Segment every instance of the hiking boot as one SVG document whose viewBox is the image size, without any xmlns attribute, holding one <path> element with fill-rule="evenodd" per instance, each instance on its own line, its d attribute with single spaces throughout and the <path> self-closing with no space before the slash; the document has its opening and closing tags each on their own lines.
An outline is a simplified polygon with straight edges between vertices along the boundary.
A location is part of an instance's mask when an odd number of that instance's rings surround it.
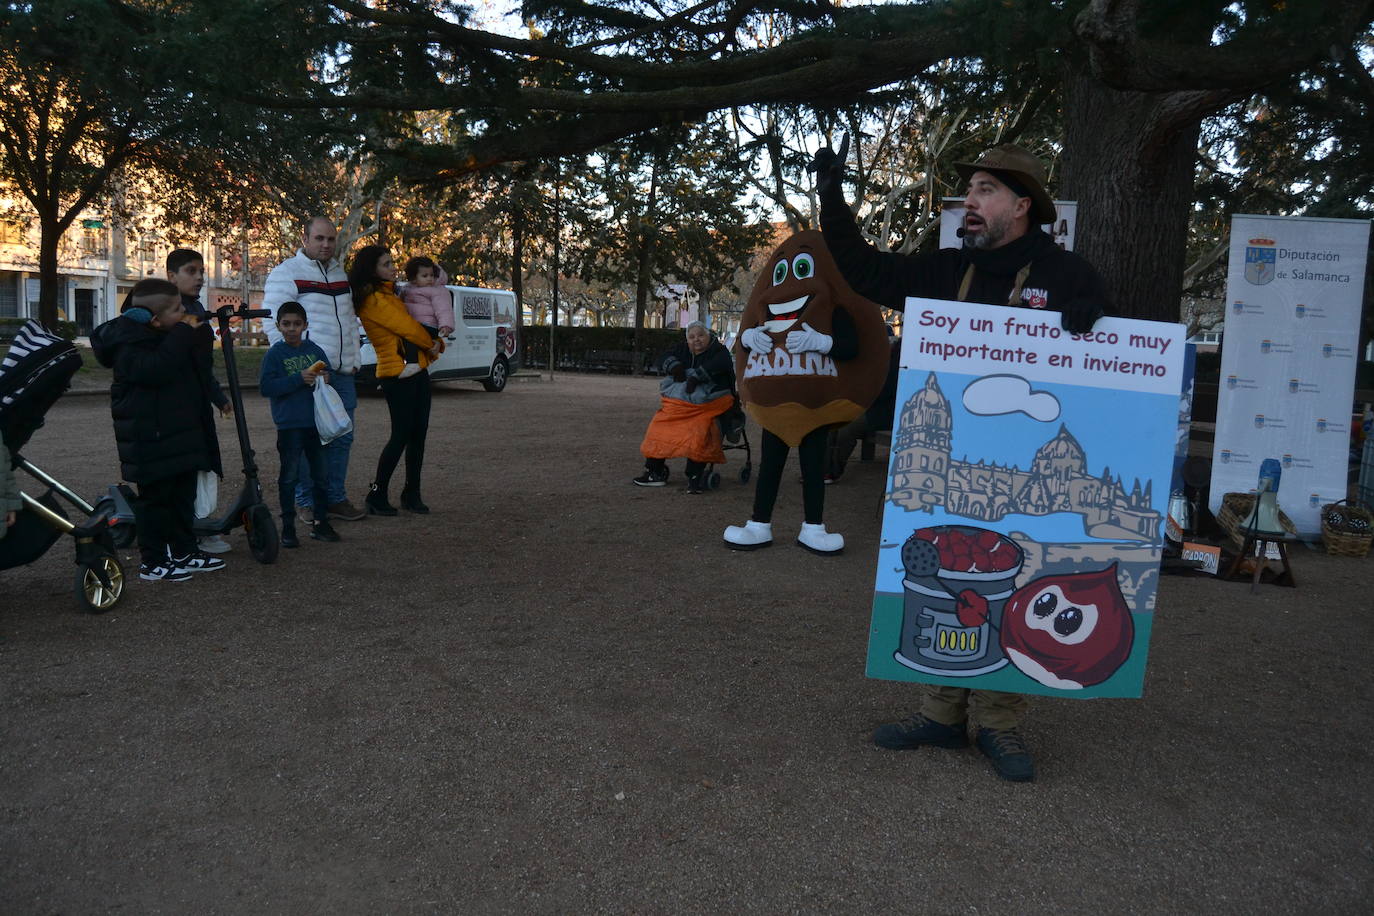
<svg viewBox="0 0 1374 916">
<path fill-rule="evenodd" d="M 727 547 L 736 550 L 754 550 L 770 546 L 772 542 L 771 523 L 761 523 L 751 519 L 742 526 L 729 526 L 724 530 L 723 537 Z"/>
<path fill-rule="evenodd" d="M 365 504 L 367 508 L 367 513 L 383 516 L 394 516 L 398 515 L 398 510 L 389 503 L 385 490 L 379 487 L 375 483 L 370 485 L 368 494 L 365 498 Z"/>
<path fill-rule="evenodd" d="M 340 536 L 326 520 L 312 523 L 309 535 L 312 539 L 330 542 L 336 542 L 340 541 Z"/>
<path fill-rule="evenodd" d="M 666 472 L 658 473 L 647 469 L 642 475 L 633 479 L 633 483 L 639 486 L 646 487 L 663 487 L 667 485 L 668 476 Z"/>
<path fill-rule="evenodd" d="M 183 557 L 175 558 L 171 561 L 177 566 L 191 573 L 222 570 L 226 565 L 225 561 L 212 555 L 199 551 L 195 551 Z"/>
<path fill-rule="evenodd" d="M 981 727 L 977 730 L 976 743 L 978 748 L 991 762 L 999 776 L 1005 780 L 1017 782 L 1033 781 L 1035 773 L 1034 766 L 1023 738 L 1017 729 L 993 729 Z"/>
<path fill-rule="evenodd" d="M 198 539 L 198 547 L 200 551 L 215 554 L 228 552 L 232 550 L 232 546 L 221 534 L 216 534 Z"/>
<path fill-rule="evenodd" d="M 898 750 L 913 749 L 926 746 L 954 749 L 966 748 L 969 744 L 965 721 L 951 726 L 937 722 L 917 712 L 906 720 L 881 726 L 873 733 L 872 740 L 875 745 L 888 749 Z"/>
<path fill-rule="evenodd" d="M 156 564 L 141 563 L 139 575 L 140 579 L 150 581 L 165 581 L 178 582 L 192 579 L 192 573 L 176 565 L 169 561 Z"/>
<path fill-rule="evenodd" d="M 281 531 L 280 538 L 280 545 L 282 548 L 293 549 L 300 547 L 300 543 L 293 525 L 284 525 Z"/>
<path fill-rule="evenodd" d="M 364 520 L 366 513 L 355 506 L 346 498 L 338 503 L 330 504 L 327 508 L 328 515 L 346 521 Z"/>
</svg>

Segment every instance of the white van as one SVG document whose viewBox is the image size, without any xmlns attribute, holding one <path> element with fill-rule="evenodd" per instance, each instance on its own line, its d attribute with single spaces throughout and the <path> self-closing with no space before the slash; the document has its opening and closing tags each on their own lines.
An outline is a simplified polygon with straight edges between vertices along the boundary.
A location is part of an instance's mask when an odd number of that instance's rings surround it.
<svg viewBox="0 0 1374 916">
<path fill-rule="evenodd" d="M 503 390 L 510 374 L 518 369 L 518 342 L 515 322 L 516 308 L 514 292 L 503 290 L 447 286 L 454 302 L 455 328 L 445 339 L 446 349 L 428 368 L 433 380 L 479 380 L 487 391 L 498 392 Z M 361 338 L 361 364 L 357 379 L 358 385 L 367 388 L 376 387 L 376 353 L 364 333 Z"/>
</svg>

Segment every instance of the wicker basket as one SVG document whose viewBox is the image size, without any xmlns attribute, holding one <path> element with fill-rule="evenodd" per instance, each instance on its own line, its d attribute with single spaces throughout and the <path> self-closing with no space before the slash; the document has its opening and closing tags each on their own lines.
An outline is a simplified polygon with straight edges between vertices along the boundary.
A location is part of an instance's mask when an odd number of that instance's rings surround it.
<svg viewBox="0 0 1374 916">
<path fill-rule="evenodd" d="M 1223 495 L 1221 510 L 1216 517 L 1217 522 L 1227 533 L 1234 544 L 1234 549 L 1238 550 L 1243 544 L 1246 531 L 1246 524 L 1253 514 L 1256 497 L 1254 493 L 1229 492 Z M 1291 536 L 1296 536 L 1296 527 L 1289 517 L 1280 509 L 1279 514 L 1279 521 L 1285 532 Z"/>
<path fill-rule="evenodd" d="M 1324 505 L 1321 510 L 1322 536 L 1328 555 L 1361 558 L 1366 556 L 1374 539 L 1374 514 L 1357 501 L 1343 500 Z"/>
</svg>

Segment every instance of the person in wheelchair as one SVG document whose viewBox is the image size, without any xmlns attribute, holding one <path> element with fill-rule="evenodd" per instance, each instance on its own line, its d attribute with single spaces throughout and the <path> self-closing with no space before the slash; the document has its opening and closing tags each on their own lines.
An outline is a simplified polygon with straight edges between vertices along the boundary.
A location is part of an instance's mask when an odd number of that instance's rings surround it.
<svg viewBox="0 0 1374 916">
<path fill-rule="evenodd" d="M 699 494 L 707 488 L 703 473 L 708 465 L 723 463 L 722 436 L 717 420 L 735 406 L 733 361 L 727 349 L 701 321 L 694 321 L 687 327 L 684 340 L 667 353 L 661 363 L 663 374 L 660 384 L 660 407 L 649 423 L 641 448 L 645 461 L 645 472 L 632 482 L 643 487 L 662 487 L 668 483 L 668 459 L 685 457 L 689 494 Z"/>
</svg>

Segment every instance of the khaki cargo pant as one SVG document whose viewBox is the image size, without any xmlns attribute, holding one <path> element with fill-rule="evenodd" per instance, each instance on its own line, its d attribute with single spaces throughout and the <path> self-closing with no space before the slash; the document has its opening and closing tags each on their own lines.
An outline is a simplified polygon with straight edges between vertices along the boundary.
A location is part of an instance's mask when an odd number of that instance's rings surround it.
<svg viewBox="0 0 1374 916">
<path fill-rule="evenodd" d="M 997 691 L 975 690 L 950 686 L 919 684 L 922 696 L 921 712 L 930 719 L 946 725 L 957 725 L 970 717 L 980 726 L 997 730 L 1016 728 L 1030 705 L 1025 695 Z"/>
</svg>

